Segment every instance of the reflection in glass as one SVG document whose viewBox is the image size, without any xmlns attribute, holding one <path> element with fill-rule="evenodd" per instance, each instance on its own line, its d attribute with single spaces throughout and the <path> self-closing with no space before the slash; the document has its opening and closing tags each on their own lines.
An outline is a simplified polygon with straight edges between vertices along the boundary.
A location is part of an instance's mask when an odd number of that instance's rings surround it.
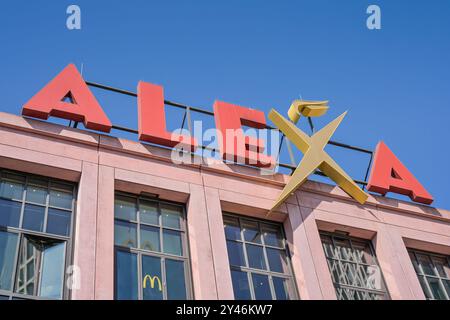
<svg viewBox="0 0 450 320">
<path fill-rule="evenodd" d="M 421 265 L 423 272 L 427 275 L 435 275 L 435 273 L 432 264 L 431 266 L 431 261 L 428 256 L 420 254 L 417 254 L 418 260 L 420 265 Z"/>
<path fill-rule="evenodd" d="M 229 259 L 230 264 L 236 266 L 246 266 L 243 249 L 243 247 L 242 243 L 240 243 L 232 241 L 227 241 L 227 248 Z"/>
<path fill-rule="evenodd" d="M 163 300 L 163 281 L 161 273 L 161 259 L 156 257 L 142 255 L 142 280 L 143 300 Z"/>
<path fill-rule="evenodd" d="M 160 247 L 159 228 L 142 225 L 141 226 L 141 231 L 140 229 L 141 234 L 140 243 L 141 241 L 140 248 L 143 249 L 158 252 L 160 252 Z"/>
<path fill-rule="evenodd" d="M 266 245 L 278 247 L 283 248 L 284 246 L 282 237 L 280 231 L 280 229 L 269 225 L 262 225 L 262 229 L 264 237 L 264 241 Z"/>
<path fill-rule="evenodd" d="M 24 188 L 23 184 L 15 182 L 6 181 L 2 181 L 0 184 L 0 197 L 9 199 L 22 200 L 23 198 L 23 192 Z"/>
<path fill-rule="evenodd" d="M 235 270 L 231 270 L 232 281 L 234 294 L 234 298 L 237 300 L 249 300 L 251 299 L 251 295 L 249 285 L 247 273 L 245 272 Z"/>
<path fill-rule="evenodd" d="M 157 205 L 157 203 L 143 200 L 140 200 L 139 209 L 140 215 L 140 219 L 141 223 L 153 224 L 154 225 L 159 225 L 159 215 Z"/>
<path fill-rule="evenodd" d="M 185 277 L 184 262 L 170 259 L 166 259 L 165 262 L 166 270 L 167 292 L 167 299 L 172 300 L 182 300 L 186 299 L 186 286 Z"/>
<path fill-rule="evenodd" d="M 17 227 L 19 226 L 20 215 L 22 204 L 18 202 L 7 200 L 0 199 L 0 226 L 4 226 Z"/>
<path fill-rule="evenodd" d="M 265 262 L 263 248 L 259 246 L 246 244 L 246 246 L 249 265 L 249 267 L 263 270 L 267 270 Z"/>
<path fill-rule="evenodd" d="M 11 290 L 13 269 L 14 269 L 14 262 L 16 258 L 16 252 L 18 237 L 16 234 L 5 232 L 0 231 L 0 289 L 5 290 Z"/>
<path fill-rule="evenodd" d="M 48 215 L 47 227 L 46 232 L 48 233 L 55 234 L 63 236 L 69 236 L 70 231 L 71 217 L 71 213 L 67 211 L 64 211 L 56 209 L 49 208 Z"/>
<path fill-rule="evenodd" d="M 115 285 L 116 289 L 115 295 L 117 300 L 138 300 L 138 286 L 137 263 L 137 258 L 136 254 L 116 250 L 115 278 Z"/>
<path fill-rule="evenodd" d="M 115 202 L 115 207 L 114 209 L 115 217 L 120 219 L 127 220 L 131 220 L 136 221 L 136 201 L 132 198 L 117 196 Z"/>
<path fill-rule="evenodd" d="M 42 232 L 43 230 L 45 213 L 45 207 L 44 207 L 33 205 L 26 204 L 25 207 L 23 220 L 22 227 L 25 229 L 31 230 L 38 231 Z"/>
<path fill-rule="evenodd" d="M 240 229 L 239 224 L 237 219 L 226 217 L 224 217 L 224 223 L 225 233 L 226 239 L 233 240 L 241 240 Z"/>
<path fill-rule="evenodd" d="M 261 243 L 261 235 L 259 231 L 258 225 L 256 222 L 250 221 L 242 221 L 242 225 L 244 237 L 245 241 L 256 243 Z"/>
<path fill-rule="evenodd" d="M 44 205 L 46 204 L 47 190 L 47 189 L 35 186 L 29 185 L 27 188 L 26 197 L 26 201 L 29 202 Z"/>
<path fill-rule="evenodd" d="M 177 255 L 182 256 L 183 254 L 182 246 L 181 233 L 176 231 L 168 230 L 164 230 L 163 233 L 163 245 L 164 251 L 165 253 Z"/>
<path fill-rule="evenodd" d="M 276 297 L 277 300 L 287 300 L 289 299 L 288 288 L 288 282 L 286 279 L 277 277 L 273 277 L 272 279 Z"/>
<path fill-rule="evenodd" d="M 132 223 L 124 222 L 120 221 L 116 221 L 115 224 L 115 230 L 114 234 L 115 238 L 115 244 L 118 245 L 128 247 L 136 247 L 137 240 L 136 225 Z"/>
<path fill-rule="evenodd" d="M 181 209 L 179 206 L 175 206 L 166 204 L 161 204 L 161 208 L 162 224 L 165 227 L 177 229 L 180 229 L 180 225 Z"/>
<path fill-rule="evenodd" d="M 285 252 L 281 250 L 269 248 L 266 248 L 268 263 L 269 261 L 270 270 L 276 272 L 283 273 L 287 271 L 287 267 L 286 256 Z"/>
<path fill-rule="evenodd" d="M 67 209 L 72 209 L 72 204 L 73 196 L 71 192 L 65 192 L 57 190 L 50 190 L 49 197 L 49 205 L 55 207 L 57 207 Z"/>
<path fill-rule="evenodd" d="M 253 275 L 252 273 L 252 278 L 255 295 L 255 299 L 258 300 L 268 300 L 272 299 L 269 283 L 268 278 L 268 276 L 254 273 Z"/>
<path fill-rule="evenodd" d="M 64 265 L 65 243 L 63 242 L 46 245 L 42 248 L 43 252 L 42 253 L 40 289 L 40 296 L 45 298 L 62 299 L 62 293 L 64 274 Z"/>
<path fill-rule="evenodd" d="M 47 298 L 62 299 L 62 293 L 65 261 L 65 243 L 46 239 L 29 236 L 25 236 L 22 241 L 19 256 L 18 266 L 15 292 L 22 294 L 39 296 Z"/>
</svg>

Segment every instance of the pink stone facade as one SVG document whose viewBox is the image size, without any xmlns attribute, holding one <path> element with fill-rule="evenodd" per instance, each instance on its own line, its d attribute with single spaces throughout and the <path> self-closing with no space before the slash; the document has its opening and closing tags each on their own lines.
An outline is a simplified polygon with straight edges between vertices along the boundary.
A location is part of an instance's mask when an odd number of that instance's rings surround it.
<svg viewBox="0 0 450 320">
<path fill-rule="evenodd" d="M 144 192 L 156 194 L 162 199 L 180 202 L 186 204 L 189 248 L 194 299 L 234 299 L 222 217 L 223 211 L 275 221 L 283 223 L 292 257 L 292 264 L 299 293 L 301 299 L 337 299 L 318 231 L 344 231 L 355 237 L 371 240 L 384 277 L 391 299 L 426 299 L 423 293 L 406 248 L 416 249 L 450 255 L 450 212 L 434 208 L 387 198 L 370 196 L 365 206 L 359 205 L 338 188 L 330 185 L 309 181 L 280 208 L 279 212 L 268 215 L 268 211 L 280 193 L 289 177 L 279 174 L 271 176 L 263 175 L 256 169 L 234 165 L 217 164 L 205 165 L 176 165 L 171 162 L 169 150 L 127 140 L 25 118 L 0 112 L 0 168 L 8 169 L 76 182 L 78 186 L 73 254 L 73 262 L 81 270 L 80 289 L 72 291 L 72 299 L 114 299 L 114 195 L 116 190 L 138 194 Z"/>
</svg>

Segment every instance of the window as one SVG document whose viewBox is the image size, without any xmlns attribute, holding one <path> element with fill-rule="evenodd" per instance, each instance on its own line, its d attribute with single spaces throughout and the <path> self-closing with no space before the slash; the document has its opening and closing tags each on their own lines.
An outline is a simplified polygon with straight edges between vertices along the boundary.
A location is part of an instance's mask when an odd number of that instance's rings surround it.
<svg viewBox="0 0 450 320">
<path fill-rule="evenodd" d="M 138 197 L 122 194 L 116 194 L 115 205 L 115 298 L 121 300 L 161 300 L 165 299 L 176 300 L 182 300 L 191 298 L 190 273 L 188 262 L 188 256 L 184 207 L 180 205 L 143 197 Z"/>
<path fill-rule="evenodd" d="M 74 195 L 74 185 L 50 179 L 0 170 L 0 295 L 2 299 L 62 299 L 68 297 L 67 288 L 64 288 L 65 270 L 69 256 L 68 249 L 71 242 L 71 237 L 73 221 Z"/>
<path fill-rule="evenodd" d="M 414 267 L 425 295 L 428 300 L 450 300 L 450 258 L 446 256 L 430 253 L 413 250 L 408 250 Z"/>
<path fill-rule="evenodd" d="M 347 236 L 338 234 L 321 233 L 321 238 L 323 247 L 336 292 L 338 300 L 380 300 L 389 299 L 382 274 L 377 261 L 372 247 L 370 241 L 361 239 L 351 238 Z"/>
<path fill-rule="evenodd" d="M 224 225 L 234 293 L 236 300 L 250 299 L 257 300 L 284 300 L 295 299 L 298 297 L 293 278 L 289 254 L 285 242 L 281 226 L 274 224 L 245 218 L 241 218 L 228 214 L 224 216 Z"/>
</svg>

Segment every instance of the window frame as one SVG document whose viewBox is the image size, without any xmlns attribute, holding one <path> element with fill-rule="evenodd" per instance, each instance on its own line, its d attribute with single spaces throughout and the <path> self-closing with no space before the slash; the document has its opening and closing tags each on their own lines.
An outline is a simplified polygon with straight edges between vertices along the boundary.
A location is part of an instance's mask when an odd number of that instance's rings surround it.
<svg viewBox="0 0 450 320">
<path fill-rule="evenodd" d="M 256 300 L 252 274 L 263 275 L 268 277 L 269 286 L 272 300 L 276 300 L 276 294 L 273 282 L 273 277 L 281 278 L 290 282 L 292 290 L 293 297 L 289 297 L 288 300 L 299 300 L 300 298 L 299 292 L 297 286 L 295 274 L 292 265 L 290 249 L 287 243 L 284 227 L 282 223 L 277 223 L 272 221 L 245 216 L 227 212 L 223 212 L 222 216 L 224 227 L 226 218 L 237 219 L 239 227 L 240 240 L 230 239 L 225 238 L 226 243 L 229 241 L 242 244 L 244 259 L 246 266 L 240 266 L 232 265 L 228 256 L 227 255 L 230 271 L 238 271 L 246 273 L 249 286 L 251 300 Z M 270 266 L 267 254 L 266 248 L 279 250 L 284 252 L 286 256 L 286 261 L 287 273 L 282 273 L 270 270 Z M 264 262 L 267 269 L 265 270 L 250 267 L 246 244 L 262 247 L 263 249 Z M 262 225 L 268 225 L 273 227 L 279 231 L 282 242 L 282 246 L 278 247 L 267 244 L 265 244 Z M 243 228 L 243 222 L 248 221 L 257 223 L 259 232 L 261 237 L 261 243 L 252 242 L 245 240 Z"/>
<path fill-rule="evenodd" d="M 59 179 L 5 169 L 0 168 L 0 182 L 7 181 L 18 182 L 4 176 L 7 174 L 19 176 L 24 179 L 22 183 L 23 189 L 21 199 L 12 199 L 0 197 L 0 199 L 10 201 L 21 204 L 19 223 L 18 227 L 6 226 L 0 226 L 0 231 L 9 233 L 16 234 L 18 238 L 16 246 L 13 268 L 11 290 L 0 289 L 0 296 L 8 297 L 8 300 L 22 299 L 31 300 L 67 300 L 71 298 L 71 291 L 66 284 L 68 276 L 67 269 L 72 263 L 73 259 L 73 241 L 75 232 L 75 228 L 77 201 L 77 184 Z M 23 294 L 15 292 L 20 251 L 23 241 L 26 236 L 49 239 L 59 241 L 65 243 L 64 268 L 61 298 L 57 299 Z M 49 209 L 54 209 L 64 211 L 70 213 L 70 226 L 68 236 L 46 233 Z M 45 212 L 42 231 L 27 230 L 23 228 L 24 213 L 26 205 L 33 205 L 45 208 Z M 59 188 L 53 188 L 53 184 L 71 187 L 72 195 L 72 205 L 71 209 L 63 208 L 50 205 L 50 191 Z M 30 184 L 30 180 L 37 180 L 46 181 L 46 187 L 47 191 L 45 204 L 40 204 L 27 201 L 27 189 Z M 39 268 L 42 268 L 42 261 L 40 261 Z M 41 275 L 37 278 L 41 282 Z M 40 292 L 40 286 L 37 291 Z"/>
<path fill-rule="evenodd" d="M 189 247 L 187 216 L 185 204 L 171 201 L 163 200 L 156 196 L 144 195 L 140 195 L 119 191 L 115 191 L 114 201 L 116 201 L 117 196 L 129 198 L 135 200 L 136 208 L 136 220 L 128 220 L 120 218 L 116 218 L 114 212 L 114 235 L 115 233 L 115 222 L 118 221 L 134 224 L 136 227 L 136 247 L 132 247 L 117 245 L 114 241 L 114 299 L 117 300 L 117 289 L 116 274 L 117 256 L 116 252 L 120 251 L 136 255 L 137 261 L 138 295 L 138 300 L 143 300 L 142 275 L 142 257 L 147 256 L 161 258 L 161 273 L 163 289 L 163 300 L 167 300 L 167 292 L 166 269 L 165 263 L 166 259 L 180 261 L 184 262 L 184 273 L 186 289 L 186 300 L 193 300 L 194 298 L 192 273 L 191 268 L 191 259 Z M 151 227 L 158 228 L 159 232 L 159 236 L 160 252 L 140 248 L 140 235 L 141 225 Z M 164 230 L 180 232 L 181 236 L 182 248 L 183 255 L 181 256 L 169 253 L 164 253 L 163 234 Z M 164 227 L 162 221 L 161 204 L 176 206 L 181 208 L 180 225 L 180 229 L 168 227 Z M 158 215 L 161 220 L 159 225 L 143 222 L 140 221 L 140 200 L 153 202 L 157 205 Z"/>
<path fill-rule="evenodd" d="M 348 289 L 350 290 L 376 294 L 377 295 L 383 295 L 385 300 L 392 300 L 380 265 L 378 260 L 371 240 L 366 239 L 362 238 L 353 237 L 347 234 L 336 232 L 319 231 L 319 235 L 321 240 L 322 246 L 323 251 L 326 259 L 329 272 L 332 279 L 333 286 L 335 289 L 337 298 L 339 299 L 337 289 Z M 368 288 L 359 287 L 340 283 L 334 282 L 332 275 L 331 276 L 332 271 L 329 264 L 329 260 L 334 260 L 338 265 L 340 272 L 344 273 L 342 266 L 342 263 L 357 265 L 357 273 L 361 270 L 360 266 L 376 266 L 380 272 L 383 290 L 379 290 Z M 353 241 L 358 242 L 364 242 L 370 250 L 371 258 L 376 264 L 372 264 L 362 263 L 357 261 L 353 261 L 344 259 L 340 259 L 328 256 L 323 247 L 323 243 L 322 236 L 330 237 L 333 244 L 333 248 L 337 248 L 335 242 L 335 238 L 346 240 L 348 241 L 352 250 L 355 250 L 353 245 Z"/>
<path fill-rule="evenodd" d="M 412 264 L 416 263 L 421 273 L 418 273 L 413 264 L 413 268 L 420 284 L 420 278 L 424 278 L 426 286 L 426 291 L 427 289 L 429 295 L 434 298 L 427 298 L 427 295 L 422 285 L 420 286 L 427 300 L 441 300 L 435 298 L 433 292 L 430 287 L 429 283 L 426 278 L 436 279 L 439 283 L 446 298 L 445 300 L 450 300 L 450 293 L 448 293 L 443 284 L 443 280 L 450 281 L 450 277 L 446 278 L 440 276 L 437 268 L 434 262 L 433 257 L 443 259 L 446 261 L 450 270 L 450 256 L 435 253 L 426 251 L 409 248 L 407 248 L 408 253 L 411 260 L 411 253 L 414 257 L 415 261 L 410 260 Z M 422 265 L 419 261 L 417 255 L 423 255 L 428 257 L 433 267 L 433 271 L 436 275 L 429 275 L 424 272 Z"/>
</svg>

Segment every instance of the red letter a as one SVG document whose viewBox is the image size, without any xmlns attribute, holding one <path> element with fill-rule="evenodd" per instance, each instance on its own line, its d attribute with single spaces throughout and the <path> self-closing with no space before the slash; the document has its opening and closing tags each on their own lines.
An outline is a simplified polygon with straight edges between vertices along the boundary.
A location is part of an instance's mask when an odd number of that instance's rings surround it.
<svg viewBox="0 0 450 320">
<path fill-rule="evenodd" d="M 384 195 L 388 192 L 392 192 L 409 196 L 413 201 L 426 204 L 430 204 L 433 202 L 433 198 L 405 166 L 400 161 L 384 143 L 380 142 L 376 148 L 374 161 L 368 186 L 368 190 L 374 192 L 379 193 Z"/>
<path fill-rule="evenodd" d="M 22 115 L 47 120 L 49 116 L 57 117 L 79 122 L 83 122 L 85 127 L 89 129 L 106 132 L 110 132 L 111 128 L 111 123 L 84 81 L 74 65 L 70 64 L 22 107 Z M 62 101 L 66 98 L 70 98 L 71 102 Z"/>
</svg>

